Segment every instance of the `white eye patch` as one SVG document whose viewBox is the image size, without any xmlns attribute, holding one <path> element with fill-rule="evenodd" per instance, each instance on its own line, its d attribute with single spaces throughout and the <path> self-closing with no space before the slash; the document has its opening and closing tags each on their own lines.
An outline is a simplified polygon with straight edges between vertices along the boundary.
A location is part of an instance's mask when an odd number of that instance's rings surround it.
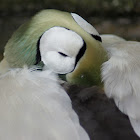
<svg viewBox="0 0 140 140">
<path fill-rule="evenodd" d="M 82 28 L 87 32 L 90 34 L 99 36 L 99 34 L 95 28 L 85 20 L 81 17 L 78 15 L 74 13 L 71 13 L 71 14 L 73 18 L 77 23 L 80 27 L 81 25 L 81 29 Z"/>
</svg>

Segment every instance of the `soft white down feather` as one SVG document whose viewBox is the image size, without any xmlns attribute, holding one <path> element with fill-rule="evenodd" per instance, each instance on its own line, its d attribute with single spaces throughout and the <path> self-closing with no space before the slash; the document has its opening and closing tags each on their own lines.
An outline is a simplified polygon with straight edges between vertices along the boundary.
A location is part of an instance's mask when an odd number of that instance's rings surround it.
<svg viewBox="0 0 140 140">
<path fill-rule="evenodd" d="M 104 84 L 105 92 L 108 97 L 114 99 L 116 104 L 119 109 L 129 117 L 131 123 L 134 130 L 139 137 L 140 137 L 140 42 L 130 41 L 125 41 L 113 45 L 108 48 L 110 49 L 107 49 L 109 60 L 103 64 L 102 69 L 102 76 Z"/>
<path fill-rule="evenodd" d="M 67 94 L 60 85 L 56 75 L 55 75 L 50 71 L 35 71 L 35 68 L 29 69 L 26 68 L 22 69 L 13 69 L 6 73 L 0 76 L 0 125 L 0 140 L 89 140 L 88 136 L 84 129 L 80 125 L 79 120 L 77 115 L 72 108 L 71 101 Z"/>
<path fill-rule="evenodd" d="M 112 45 L 120 42 L 127 41 L 125 39 L 119 36 L 112 34 L 101 34 L 100 36 L 102 39 L 102 46 L 106 49 L 110 47 Z"/>
</svg>

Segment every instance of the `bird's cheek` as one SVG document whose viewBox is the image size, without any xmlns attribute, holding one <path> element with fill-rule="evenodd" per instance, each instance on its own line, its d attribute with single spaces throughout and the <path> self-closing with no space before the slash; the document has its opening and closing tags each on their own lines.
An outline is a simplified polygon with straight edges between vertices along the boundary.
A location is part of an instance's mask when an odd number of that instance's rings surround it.
<svg viewBox="0 0 140 140">
<path fill-rule="evenodd" d="M 65 74 L 71 72 L 74 68 L 75 63 L 75 59 L 74 58 L 66 57 L 62 56 L 55 52 L 48 52 L 50 53 L 46 53 L 46 55 L 42 57 L 42 59 L 43 63 L 47 66 L 46 67 L 56 73 L 61 74 Z"/>
<path fill-rule="evenodd" d="M 62 74 L 66 74 L 71 72 L 71 70 L 72 72 L 75 66 L 75 59 L 74 58 L 66 57 L 68 58 L 64 58 L 60 59 L 59 65 L 60 64 L 58 67 L 59 71 L 56 73 Z"/>
</svg>

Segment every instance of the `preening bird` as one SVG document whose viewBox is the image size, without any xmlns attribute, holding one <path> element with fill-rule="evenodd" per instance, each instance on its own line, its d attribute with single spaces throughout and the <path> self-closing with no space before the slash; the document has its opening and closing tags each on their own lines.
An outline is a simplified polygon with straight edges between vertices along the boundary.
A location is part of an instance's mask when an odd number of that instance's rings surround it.
<svg viewBox="0 0 140 140">
<path fill-rule="evenodd" d="M 95 28 L 78 15 L 74 13 L 69 13 L 56 10 L 43 10 L 32 18 L 30 21 L 22 25 L 13 35 L 6 45 L 3 59 L 0 64 L 0 71 L 1 75 L 0 80 L 0 86 L 4 87 L 0 92 L 2 93 L 0 98 L 1 102 L 0 109 L 1 113 L 1 137 L 5 139 L 25 139 L 29 140 L 44 139 L 48 136 L 48 139 L 78 139 L 83 139 L 84 140 L 89 139 L 86 133 L 79 124 L 78 118 L 74 111 L 72 110 L 70 100 L 58 82 L 55 74 L 58 74 L 69 82 L 69 83 L 76 84 L 97 85 L 102 86 L 102 80 L 104 83 L 104 88 L 107 96 L 114 99 L 116 104 L 120 110 L 128 116 L 133 127 L 138 136 L 140 136 L 140 125 L 139 118 L 140 120 L 139 106 L 140 102 L 139 91 L 139 73 L 140 65 L 139 61 L 140 53 L 140 43 L 133 41 L 126 41 L 122 39 L 114 40 L 114 38 L 109 39 L 110 44 L 102 35 L 103 41 L 101 45 L 101 38 Z M 23 68 L 24 64 L 32 69 Z M 38 67 L 43 71 L 37 71 Z M 31 68 L 36 64 L 35 69 Z M 62 122 L 64 125 L 58 124 Z M 73 136 L 72 138 L 66 136 Z M 7 134 L 7 133 L 9 133 L 9 138 Z"/>
<path fill-rule="evenodd" d="M 77 14 L 64 12 L 56 10 L 43 10 L 36 15 L 28 22 L 22 25 L 13 35 L 5 46 L 4 57 L 0 64 L 0 87 L 1 85 L 0 94 L 0 139 L 21 140 L 60 140 L 90 140 L 84 129 L 80 125 L 78 117 L 72 108 L 71 102 L 68 96 L 61 86 L 57 77 L 57 73 L 64 77 L 71 83 L 87 84 L 97 82 L 100 80 L 97 72 L 99 72 L 99 67 L 104 59 L 104 51 L 100 43 L 101 42 L 101 38 L 95 28 Z M 25 64 L 28 68 L 23 68 Z M 93 71 L 96 75 L 92 75 Z M 87 61 L 92 60 L 91 63 Z M 86 80 L 90 78 L 90 81 Z"/>
</svg>

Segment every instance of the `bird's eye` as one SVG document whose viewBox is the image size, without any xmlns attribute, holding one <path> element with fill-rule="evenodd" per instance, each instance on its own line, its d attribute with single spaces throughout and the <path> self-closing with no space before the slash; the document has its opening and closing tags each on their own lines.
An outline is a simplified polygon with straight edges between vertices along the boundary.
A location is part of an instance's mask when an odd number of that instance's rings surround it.
<svg viewBox="0 0 140 140">
<path fill-rule="evenodd" d="M 58 52 L 59 54 L 65 57 L 67 57 L 69 56 L 61 52 Z"/>
</svg>

